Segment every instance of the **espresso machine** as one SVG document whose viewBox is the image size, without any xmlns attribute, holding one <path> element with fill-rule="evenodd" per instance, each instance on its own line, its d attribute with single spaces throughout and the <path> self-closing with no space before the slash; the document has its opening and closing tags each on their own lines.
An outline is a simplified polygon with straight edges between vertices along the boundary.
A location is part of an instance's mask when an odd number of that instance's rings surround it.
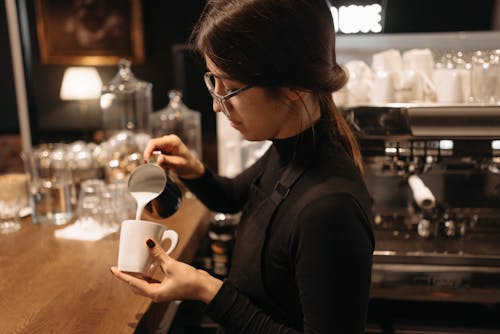
<svg viewBox="0 0 500 334">
<path fill-rule="evenodd" d="M 343 113 L 357 134 L 365 163 L 365 178 L 374 202 L 376 247 L 374 252 L 368 333 L 500 333 L 500 106 L 459 104 L 450 106 L 434 104 L 390 104 L 382 106 L 361 106 L 345 109 Z"/>
</svg>

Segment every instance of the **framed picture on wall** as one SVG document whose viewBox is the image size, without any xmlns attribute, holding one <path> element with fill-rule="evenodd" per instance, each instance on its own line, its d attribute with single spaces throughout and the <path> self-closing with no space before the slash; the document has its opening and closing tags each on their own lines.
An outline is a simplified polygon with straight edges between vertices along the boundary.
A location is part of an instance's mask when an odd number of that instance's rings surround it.
<svg viewBox="0 0 500 334">
<path fill-rule="evenodd" d="M 115 65 L 122 56 L 128 58 L 135 63 L 142 63 L 144 59 L 144 47 L 141 0 L 36 0 L 36 8 L 37 31 L 41 61 L 44 64 L 87 65 Z"/>
</svg>

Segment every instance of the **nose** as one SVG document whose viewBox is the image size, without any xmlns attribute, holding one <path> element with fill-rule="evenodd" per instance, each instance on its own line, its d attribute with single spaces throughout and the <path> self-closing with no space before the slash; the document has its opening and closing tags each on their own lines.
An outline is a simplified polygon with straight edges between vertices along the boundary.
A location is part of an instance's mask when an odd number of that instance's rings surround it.
<svg viewBox="0 0 500 334">
<path fill-rule="evenodd" d="M 223 111 L 219 101 L 216 97 L 213 97 L 213 111 L 217 113 Z"/>
</svg>

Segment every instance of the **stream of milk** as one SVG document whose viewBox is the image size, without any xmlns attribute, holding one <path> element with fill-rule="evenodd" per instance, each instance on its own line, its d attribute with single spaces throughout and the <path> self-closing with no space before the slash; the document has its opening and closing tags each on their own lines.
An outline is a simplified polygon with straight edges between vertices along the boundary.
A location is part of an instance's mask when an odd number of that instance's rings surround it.
<svg viewBox="0 0 500 334">
<path fill-rule="evenodd" d="M 131 196 L 135 199 L 137 203 L 136 220 L 140 220 L 141 219 L 142 213 L 145 207 L 148 203 L 159 195 L 158 193 L 152 192 L 131 192 Z"/>
</svg>

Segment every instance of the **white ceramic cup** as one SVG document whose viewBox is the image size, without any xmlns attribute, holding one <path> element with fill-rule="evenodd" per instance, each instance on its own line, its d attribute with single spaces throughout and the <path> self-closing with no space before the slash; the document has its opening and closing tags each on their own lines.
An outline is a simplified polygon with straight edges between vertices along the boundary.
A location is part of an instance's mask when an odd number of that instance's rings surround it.
<svg viewBox="0 0 500 334">
<path fill-rule="evenodd" d="M 419 102 L 423 101 L 424 93 L 424 86 L 423 77 L 421 73 L 413 70 L 405 70 L 396 74 L 396 78 L 394 86 L 395 90 L 394 98 L 395 102 Z"/>
<path fill-rule="evenodd" d="M 175 231 L 171 230 L 160 224 L 142 220 L 126 220 L 122 222 L 120 236 L 118 260 L 118 269 L 125 272 L 137 274 L 145 276 L 151 276 L 154 268 L 153 260 L 149 253 L 146 243 L 147 239 L 153 239 L 163 244 L 168 238 L 170 241 L 170 245 L 166 253 L 169 254 L 174 250 L 178 242 L 178 235 Z"/>
<path fill-rule="evenodd" d="M 412 49 L 403 53 L 402 57 L 403 59 L 404 68 L 408 70 L 412 70 L 426 75 L 429 80 L 433 80 L 434 76 L 434 55 L 430 49 Z"/>
<path fill-rule="evenodd" d="M 370 94 L 371 102 L 375 104 L 380 104 L 396 102 L 395 97 L 395 89 L 396 77 L 397 73 L 393 72 L 381 71 L 376 71 L 374 74 L 373 81 Z"/>
<path fill-rule="evenodd" d="M 455 69 L 437 69 L 435 72 L 435 82 L 437 101 L 444 103 L 460 103 L 467 102 L 470 91 L 470 75 L 467 70 Z"/>
<path fill-rule="evenodd" d="M 365 62 L 357 60 L 353 60 L 346 63 L 344 68 L 348 74 L 348 81 L 344 88 L 347 93 L 347 100 L 345 104 L 350 105 L 365 104 L 370 101 L 370 88 L 372 84 L 372 72 L 369 66 Z"/>
<path fill-rule="evenodd" d="M 372 57 L 372 62 L 371 66 L 373 71 L 399 72 L 403 70 L 403 60 L 400 51 L 395 49 L 389 49 L 373 54 Z"/>
</svg>

